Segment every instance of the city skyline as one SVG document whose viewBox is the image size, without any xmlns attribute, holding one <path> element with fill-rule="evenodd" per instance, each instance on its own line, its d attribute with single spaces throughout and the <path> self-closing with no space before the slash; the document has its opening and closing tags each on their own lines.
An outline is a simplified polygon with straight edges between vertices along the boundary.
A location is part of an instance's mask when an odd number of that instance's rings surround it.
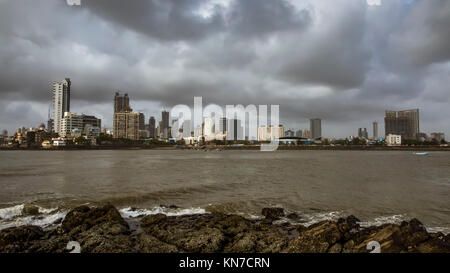
<svg viewBox="0 0 450 273">
<path fill-rule="evenodd" d="M 117 90 L 134 95 L 134 109 L 144 109 L 145 116 L 160 119 L 161 110 L 182 103 L 189 103 L 194 96 L 204 96 L 205 103 L 228 104 L 280 104 L 280 118 L 286 128 L 307 128 L 311 117 L 320 117 L 323 121 L 323 136 L 342 138 L 354 133 L 359 128 L 370 128 L 373 120 L 379 121 L 379 132 L 384 132 L 384 110 L 421 109 L 421 131 L 429 133 L 441 131 L 449 135 L 448 121 L 450 116 L 448 91 L 450 66 L 450 38 L 445 26 L 450 14 L 450 4 L 446 1 L 386 1 L 380 6 L 369 6 L 363 1 L 339 1 L 332 6 L 324 1 L 274 1 L 249 1 L 207 1 L 179 2 L 166 1 L 164 5 L 158 5 L 153 1 L 141 1 L 127 4 L 127 15 L 121 12 L 124 8 L 120 1 L 93 1 L 76 8 L 67 5 L 62 1 L 27 1 L 27 5 L 13 1 L 0 1 L 0 15 L 2 44 L 0 48 L 0 60 L 6 67 L 0 74 L 0 128 L 12 132 L 20 126 L 31 127 L 47 120 L 51 82 L 69 77 L 72 81 L 71 111 L 78 113 L 95 113 L 106 128 L 112 128 L 111 93 Z M 173 12 L 177 28 L 157 14 Z M 64 23 L 70 17 L 70 24 L 52 24 L 56 19 Z M 409 29 L 421 29 L 410 33 Z"/>
<path fill-rule="evenodd" d="M 154 116 L 150 116 L 149 123 L 146 123 L 145 115 L 142 111 L 134 112 L 130 105 L 130 98 L 128 92 L 121 95 L 120 91 L 115 92 L 113 107 L 113 118 L 114 122 L 112 128 L 101 127 L 102 121 L 94 116 L 82 115 L 70 111 L 71 79 L 67 78 L 60 82 L 53 82 L 52 109 L 49 113 L 46 129 L 50 132 L 55 132 L 64 137 L 72 133 L 72 129 L 80 130 L 83 135 L 92 135 L 88 131 L 97 135 L 103 130 L 112 129 L 114 138 L 127 138 L 133 140 L 152 138 L 171 139 L 171 127 L 177 119 L 172 118 L 169 111 L 164 108 L 161 112 L 161 118 L 156 127 L 156 120 Z M 385 110 L 385 135 L 401 135 L 403 139 L 416 140 L 427 138 L 444 139 L 446 134 L 441 131 L 435 131 L 427 133 L 420 130 L 419 109 L 397 111 Z M 279 124 L 281 131 L 280 137 L 293 137 L 299 132 L 303 134 L 295 136 L 310 139 L 329 139 L 322 135 L 322 118 L 310 118 L 309 123 L 309 129 L 297 128 L 296 133 L 294 128 L 288 128 L 283 125 L 283 120 Z M 256 138 L 249 139 L 243 131 L 227 132 L 224 128 L 232 126 L 223 124 L 222 120 L 227 123 L 227 118 L 221 118 L 218 124 L 218 131 L 214 132 L 215 125 L 211 124 L 209 129 L 205 129 L 209 119 L 203 116 L 202 136 L 212 136 L 211 133 L 226 133 L 228 140 L 256 140 Z M 346 139 L 356 137 L 366 139 L 378 140 L 378 121 L 373 121 L 372 137 L 369 137 L 367 128 L 359 128 L 356 135 L 347 135 Z M 179 129 L 183 131 L 189 126 L 189 132 L 182 132 L 183 138 L 191 135 L 196 136 L 196 128 L 191 126 L 190 120 L 186 120 Z M 257 125 L 257 139 L 260 140 L 260 135 L 267 135 L 259 131 L 266 125 Z M 209 118 L 211 123 L 215 123 L 214 118 Z M 241 124 L 240 120 L 235 119 L 234 122 Z M 90 128 L 83 128 L 89 123 Z M 28 127 L 20 126 L 18 130 Z M 286 135 L 284 129 L 288 130 Z M 62 115 L 62 118 L 55 118 Z M 211 131 L 209 134 L 204 131 Z M 211 140 L 216 139 L 215 135 Z M 330 139 L 337 139 L 335 136 Z"/>
</svg>

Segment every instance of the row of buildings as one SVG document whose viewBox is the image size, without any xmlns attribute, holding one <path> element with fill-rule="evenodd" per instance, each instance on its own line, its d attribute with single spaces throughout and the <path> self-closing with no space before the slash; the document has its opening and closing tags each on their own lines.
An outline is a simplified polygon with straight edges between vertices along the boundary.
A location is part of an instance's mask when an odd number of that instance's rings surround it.
<svg viewBox="0 0 450 273">
<path fill-rule="evenodd" d="M 384 119 L 385 129 L 385 139 L 388 144 L 395 145 L 400 145 L 404 141 L 417 141 L 421 142 L 428 141 L 435 141 L 439 143 L 445 141 L 445 137 L 444 133 L 438 132 L 433 132 L 429 137 L 427 134 L 420 131 L 420 120 L 419 109 L 413 109 L 409 110 L 404 110 L 400 111 L 386 110 Z M 376 120 L 373 124 L 373 129 L 372 140 L 376 141 L 380 140 L 378 133 L 378 123 Z M 358 128 L 358 137 L 362 139 L 370 139 L 366 128 Z"/>
<path fill-rule="evenodd" d="M 159 121 L 153 116 L 146 120 L 144 113 L 132 109 L 130 105 L 130 97 L 126 94 L 115 93 L 114 100 L 113 130 L 109 133 L 116 139 L 138 140 L 142 139 L 179 140 L 183 139 L 190 143 L 194 142 L 219 140 L 238 141 L 242 140 L 253 141 L 271 141 L 278 138 L 293 139 L 322 140 L 322 121 L 319 117 L 311 119 L 309 128 L 301 130 L 285 129 L 282 125 L 253 127 L 255 132 L 253 136 L 239 119 L 220 118 L 218 121 L 213 118 L 205 118 L 202 124 L 193 128 L 189 120 L 183 122 L 180 127 L 177 119 L 170 121 L 170 112 L 163 110 Z M 40 144 L 46 140 L 74 139 L 83 137 L 87 140 L 93 140 L 102 133 L 102 120 L 92 115 L 78 114 L 71 111 L 71 80 L 67 78 L 62 81 L 53 83 L 53 93 L 52 105 L 46 129 L 43 124 L 36 128 L 19 128 L 14 137 L 14 141 L 23 144 Z M 444 141 L 445 137 L 443 133 L 432 133 L 430 137 L 420 132 L 419 115 L 419 108 L 410 110 L 396 111 L 387 110 L 384 120 L 385 128 L 385 134 L 383 140 L 391 140 L 395 143 L 400 143 L 404 140 L 417 140 L 422 141 L 432 139 L 439 142 Z M 380 140 L 378 132 L 378 122 L 374 121 L 372 138 L 370 138 L 367 128 L 358 128 L 358 138 L 376 141 Z M 6 131 L 0 134 L 0 145 L 10 141 Z M 172 128 L 181 128 L 173 132 Z"/>
<path fill-rule="evenodd" d="M 157 124 L 154 116 L 150 117 L 147 124 L 144 113 L 136 112 L 130 107 L 130 99 L 128 94 L 121 94 L 117 91 L 114 98 L 113 137 L 117 139 L 123 139 L 136 140 L 150 138 L 154 138 L 164 140 L 174 139 L 179 140 L 183 139 L 190 143 L 204 141 L 213 141 L 217 140 L 222 141 L 238 141 L 242 140 L 253 141 L 270 141 L 293 134 L 292 130 L 284 131 L 283 125 L 275 126 L 262 126 L 257 129 L 257 135 L 246 135 L 244 131 L 244 127 L 240 119 L 228 119 L 223 117 L 216 121 L 214 118 L 205 118 L 202 124 L 192 128 L 189 120 L 184 121 L 179 127 L 178 120 L 173 120 L 170 124 L 170 113 L 164 110 L 161 114 L 162 119 Z M 298 130 L 296 136 L 301 138 L 316 139 L 320 139 L 322 136 L 321 119 L 311 119 L 310 124 L 310 130 Z M 180 129 L 173 132 L 172 127 Z"/>
</svg>

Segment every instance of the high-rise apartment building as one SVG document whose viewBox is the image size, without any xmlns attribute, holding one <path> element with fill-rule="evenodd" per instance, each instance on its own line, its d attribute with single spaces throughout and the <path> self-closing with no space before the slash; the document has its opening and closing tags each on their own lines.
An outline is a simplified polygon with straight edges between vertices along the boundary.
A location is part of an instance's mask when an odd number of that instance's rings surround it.
<svg viewBox="0 0 450 273">
<path fill-rule="evenodd" d="M 397 111 L 399 112 L 387 110 L 385 118 L 385 135 L 393 134 L 396 135 L 401 135 L 405 139 L 417 139 L 420 132 L 419 121 L 419 109 L 415 109 L 411 110 Z"/>
<path fill-rule="evenodd" d="M 62 133 L 61 125 L 61 121 L 64 116 L 64 112 L 70 112 L 70 94 L 71 82 L 69 78 L 67 78 L 61 82 L 57 82 L 53 83 L 53 131 L 57 133 Z"/>
<path fill-rule="evenodd" d="M 132 110 L 130 107 L 129 102 L 129 98 L 128 94 L 120 95 L 120 93 L 118 92 L 116 92 L 114 100 L 114 113 L 119 112 L 132 112 Z"/>
<path fill-rule="evenodd" d="M 139 131 L 139 113 L 133 112 L 118 112 L 114 114 L 114 130 L 113 137 L 117 139 L 124 138 L 122 139 L 139 140 L 140 136 Z"/>
<path fill-rule="evenodd" d="M 121 138 L 133 140 L 139 140 L 140 136 L 139 130 L 140 126 L 141 117 L 140 113 L 133 112 L 129 104 L 129 99 L 128 94 L 121 96 L 117 91 L 114 100 L 114 115 L 113 124 L 114 128 L 113 137 L 119 139 Z"/>
<path fill-rule="evenodd" d="M 321 119 L 317 118 L 315 118 L 310 120 L 310 124 L 311 138 L 314 139 L 318 139 L 322 137 Z"/>
</svg>

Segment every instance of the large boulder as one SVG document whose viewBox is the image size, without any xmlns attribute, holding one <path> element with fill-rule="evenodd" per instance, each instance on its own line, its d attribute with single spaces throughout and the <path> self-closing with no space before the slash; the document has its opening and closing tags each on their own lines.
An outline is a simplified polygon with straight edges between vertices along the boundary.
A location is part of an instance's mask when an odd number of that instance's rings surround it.
<svg viewBox="0 0 450 273">
<path fill-rule="evenodd" d="M 95 208 L 91 208 L 87 206 L 78 207 L 70 211 L 62 222 L 61 227 L 64 233 L 74 240 L 80 243 L 81 248 L 81 252 L 94 253 L 114 253 L 123 252 L 128 253 L 137 252 L 134 243 L 134 239 L 130 234 L 129 224 L 123 219 L 117 209 L 111 205 L 104 205 L 106 206 Z"/>
<path fill-rule="evenodd" d="M 96 208 L 89 208 L 88 206 L 84 206 L 78 207 L 70 211 L 66 216 L 62 222 L 62 228 L 65 232 L 70 233 L 77 233 L 86 231 L 90 229 L 95 226 L 100 225 L 102 226 L 102 233 L 109 233 L 116 234 L 125 233 L 129 231 L 129 227 L 118 211 L 114 206 L 110 205 L 105 206 Z"/>
<path fill-rule="evenodd" d="M 172 245 L 182 252 L 198 252 L 207 253 L 220 252 L 224 241 L 225 237 L 221 230 L 213 226 L 214 220 L 214 216 L 208 215 L 192 215 L 173 217 L 168 217 L 162 214 L 158 214 L 154 215 L 148 215 L 141 220 L 141 226 L 143 229 L 145 234 L 152 237 L 143 237 L 141 234 L 141 239 L 152 239 L 151 243 L 155 242 L 153 238 L 168 245 Z M 162 246 L 164 251 L 172 252 L 173 248 L 165 246 Z M 156 246 L 150 246 L 155 250 Z"/>
<path fill-rule="evenodd" d="M 35 216 L 39 214 L 39 208 L 36 206 L 28 204 L 25 204 L 22 210 L 22 215 L 25 216 Z"/>
</svg>

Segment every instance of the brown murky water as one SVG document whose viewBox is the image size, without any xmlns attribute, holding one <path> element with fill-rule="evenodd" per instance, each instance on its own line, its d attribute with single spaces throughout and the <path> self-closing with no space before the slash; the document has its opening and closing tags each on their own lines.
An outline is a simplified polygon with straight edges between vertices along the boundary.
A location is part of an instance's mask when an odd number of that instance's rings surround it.
<svg viewBox="0 0 450 273">
<path fill-rule="evenodd" d="M 0 208 L 9 208 L 26 203 L 32 203 L 45 208 L 68 207 L 87 203 L 94 204 L 110 202 L 119 207 L 153 208 L 160 205 L 175 205 L 185 208 L 200 208 L 247 215 L 258 215 L 262 207 L 277 206 L 319 219 L 351 214 L 369 223 L 396 221 L 416 217 L 428 226 L 445 231 L 450 230 L 450 152 L 434 152 L 427 156 L 419 156 L 407 151 L 281 151 L 265 153 L 257 151 L 217 151 L 147 150 L 116 150 L 110 151 L 0 151 Z"/>
</svg>

